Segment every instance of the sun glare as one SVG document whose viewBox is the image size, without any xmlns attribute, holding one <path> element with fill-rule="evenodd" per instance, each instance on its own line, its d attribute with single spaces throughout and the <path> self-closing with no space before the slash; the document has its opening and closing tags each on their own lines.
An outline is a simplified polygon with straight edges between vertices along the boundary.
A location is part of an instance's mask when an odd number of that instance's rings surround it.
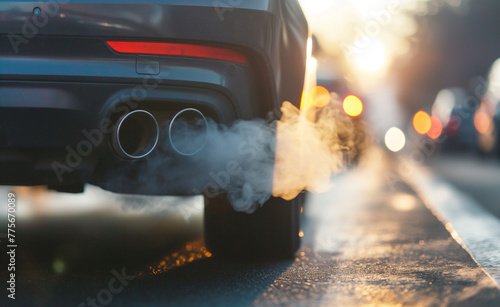
<svg viewBox="0 0 500 307">
<path fill-rule="evenodd" d="M 356 68 L 364 72 L 375 72 L 380 70 L 386 66 L 387 61 L 387 57 L 385 49 L 383 45 L 379 41 L 375 40 L 369 44 L 361 48 L 356 48 L 357 42 L 353 45 L 355 50 L 352 56 L 352 61 Z"/>
<path fill-rule="evenodd" d="M 300 0 L 301 5 L 305 12 L 312 16 L 317 15 L 319 15 L 327 13 L 337 5 L 336 1 L 328 0 Z"/>
<path fill-rule="evenodd" d="M 428 13 L 427 7 L 429 0 L 406 0 L 402 1 L 386 0 L 299 0 L 307 18 L 312 31 L 316 36 L 320 44 L 326 52 L 338 56 L 355 80 L 363 83 L 364 88 L 369 88 L 381 80 L 386 74 L 394 60 L 410 51 L 410 45 L 409 38 L 417 32 L 418 26 L 415 16 L 422 16 Z M 449 0 L 455 3 L 461 0 Z"/>
</svg>

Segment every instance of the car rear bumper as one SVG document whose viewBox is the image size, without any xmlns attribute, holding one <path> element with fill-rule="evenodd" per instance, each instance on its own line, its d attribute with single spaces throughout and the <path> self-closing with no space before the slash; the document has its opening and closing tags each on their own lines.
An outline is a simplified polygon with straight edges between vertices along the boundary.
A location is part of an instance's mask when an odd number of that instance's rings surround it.
<svg viewBox="0 0 500 307">
<path fill-rule="evenodd" d="M 79 54 L 47 60 L 42 54 L 38 57 L 0 57 L 0 170 L 0 184 L 68 186 L 93 181 L 102 186 L 106 182 L 104 169 L 128 164 L 120 160 L 110 148 L 109 139 L 117 119 L 129 112 L 138 109 L 145 110 L 153 114 L 159 123 L 167 121 L 177 112 L 186 108 L 196 108 L 217 122 L 229 123 L 239 118 L 246 119 L 263 116 L 265 104 L 256 104 L 259 96 L 251 66 L 211 60 L 158 57 L 146 57 L 148 61 L 158 62 L 158 74 L 142 75 L 137 73 L 137 68 L 142 56 L 113 55 L 108 49 L 109 56 L 78 58 Z M 182 194 L 191 193 L 177 189 L 173 191 L 164 191 L 165 194 Z M 130 192 L 130 188 L 123 189 L 116 185 L 111 188 L 119 192 Z M 112 124 L 102 128 L 107 119 Z M 97 133 L 104 137 L 93 137 Z"/>
<path fill-rule="evenodd" d="M 102 141 L 92 142 L 88 135 L 98 130 L 103 133 L 102 124 L 105 119 L 114 122 L 128 111 L 139 109 L 151 112 L 160 124 L 177 111 L 186 108 L 195 108 L 219 122 L 229 123 L 237 119 L 263 118 L 270 112 L 279 113 L 279 108 L 285 99 L 299 105 L 304 80 L 305 44 L 308 28 L 297 1 L 244 0 L 235 7 L 228 5 L 209 5 L 203 0 L 154 0 L 147 3 L 126 0 L 119 3 L 102 3 L 91 0 L 67 3 L 57 2 L 26 2 L 0 0 L 0 46 L 7 46 L 0 51 L 0 177 L 0 184 L 38 185 L 68 185 L 91 182 L 118 192 L 133 192 L 133 180 L 122 185 L 107 185 L 106 170 L 121 168 L 129 163 L 114 157 L 106 136 Z M 142 42 L 165 42 L 204 45 L 230 49 L 242 54 L 248 59 L 248 64 L 239 64 L 228 61 L 166 56 L 150 56 L 118 53 L 112 50 L 106 42 L 112 40 Z M 190 194 L 177 187 L 163 190 L 164 194 Z M 40 7 L 47 17 L 45 21 L 33 15 L 35 7 Z M 59 6 L 51 13 L 48 3 L 55 3 Z M 92 149 L 87 152 L 82 149 L 85 144 L 91 144 Z M 283 22 L 286 14 L 290 22 Z"/>
</svg>

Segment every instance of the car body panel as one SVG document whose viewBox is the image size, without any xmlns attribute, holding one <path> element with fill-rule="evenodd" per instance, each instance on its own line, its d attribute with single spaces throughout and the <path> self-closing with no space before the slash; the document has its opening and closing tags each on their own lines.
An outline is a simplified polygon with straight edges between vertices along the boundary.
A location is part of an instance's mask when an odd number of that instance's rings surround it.
<svg viewBox="0 0 500 307">
<path fill-rule="evenodd" d="M 224 1 L 184 1 L 180 0 L 148 1 L 107 1 L 47 2 L 53 6 L 47 6 L 46 20 L 33 15 L 34 8 L 41 6 L 39 2 L 19 1 L 5 1 L 0 1 L 0 20 L 2 24 L 0 33 L 16 43 L 8 44 L 12 46 L 1 52 L 13 51 L 17 55 L 29 48 L 31 37 L 44 36 L 86 37 L 101 38 L 120 38 L 193 42 L 212 44 L 224 44 L 244 51 L 255 57 L 267 78 L 266 82 L 271 84 L 268 95 L 273 96 L 274 106 L 278 108 L 283 101 L 288 100 L 298 106 L 300 101 L 301 88 L 296 86 L 303 78 L 306 54 L 305 41 L 309 34 L 306 21 L 296 0 L 240 0 L 234 8 Z"/>
<path fill-rule="evenodd" d="M 110 188 L 106 179 L 109 168 L 127 168 L 130 162 L 116 159 L 105 142 L 99 143 L 66 173 L 63 181 L 54 171 L 54 163 L 69 166 L 68 156 L 84 141 L 88 141 L 85 132 L 96 131 L 105 119 L 115 120 L 138 105 L 161 118 L 166 118 L 173 112 L 190 107 L 199 108 L 216 121 L 228 124 L 237 119 L 265 118 L 272 112 L 277 118 L 282 101 L 288 100 L 299 107 L 304 83 L 308 32 L 307 24 L 297 0 L 242 0 L 237 2 L 192 0 L 114 1 L 41 2 L 0 0 L 0 111 L 0 184 L 68 186 L 92 182 L 117 192 L 154 194 L 154 191 L 133 191 L 133 181 Z M 248 64 L 209 59 L 167 56 L 152 56 L 116 53 L 105 41 L 171 42 L 226 48 L 244 54 L 248 59 Z M 191 194 L 191 189 L 176 188 L 161 190 L 163 194 Z"/>
</svg>

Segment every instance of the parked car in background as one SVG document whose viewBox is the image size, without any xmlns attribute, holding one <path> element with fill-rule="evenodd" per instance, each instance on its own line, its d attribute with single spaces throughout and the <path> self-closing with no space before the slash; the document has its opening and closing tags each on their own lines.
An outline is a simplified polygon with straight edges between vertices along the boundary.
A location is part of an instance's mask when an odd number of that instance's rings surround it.
<svg viewBox="0 0 500 307">
<path fill-rule="evenodd" d="M 477 131 L 479 147 L 482 153 L 498 157 L 500 157 L 500 151 L 499 147 L 500 139 L 499 131 L 500 125 L 500 59 L 494 62 L 491 67 L 488 79 L 488 88 L 474 117 L 475 126 Z"/>
<path fill-rule="evenodd" d="M 465 152 L 477 152 L 477 135 L 474 123 L 474 115 L 477 109 L 477 106 L 474 100 L 468 98 L 472 97 L 463 88 L 448 88 L 440 91 L 437 96 L 432 108 L 432 115 L 437 117 L 441 121 L 444 135 L 446 139 L 442 147 L 444 151 Z"/>
</svg>

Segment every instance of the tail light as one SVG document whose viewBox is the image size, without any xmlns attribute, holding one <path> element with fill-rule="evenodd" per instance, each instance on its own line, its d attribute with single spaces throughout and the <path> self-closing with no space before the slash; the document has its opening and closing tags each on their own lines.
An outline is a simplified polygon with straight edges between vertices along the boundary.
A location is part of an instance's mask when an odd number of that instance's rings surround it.
<svg viewBox="0 0 500 307">
<path fill-rule="evenodd" d="M 189 44 L 168 43 L 152 42 L 140 42 L 118 41 L 107 41 L 107 44 L 115 51 L 121 53 L 134 54 L 162 55 L 200 58 L 220 60 L 238 63 L 241 64 L 248 64 L 248 60 L 246 56 L 236 51 L 230 49 L 208 46 Z"/>
</svg>

